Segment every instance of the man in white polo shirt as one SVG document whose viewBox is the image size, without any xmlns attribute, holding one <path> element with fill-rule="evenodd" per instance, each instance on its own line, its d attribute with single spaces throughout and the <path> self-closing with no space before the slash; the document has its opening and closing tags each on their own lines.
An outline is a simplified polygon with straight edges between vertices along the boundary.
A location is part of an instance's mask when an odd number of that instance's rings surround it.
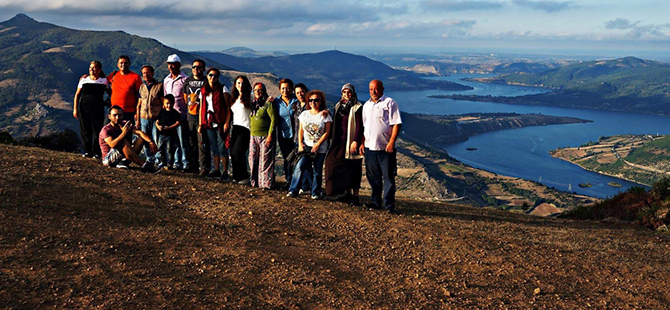
<svg viewBox="0 0 670 310">
<path fill-rule="evenodd" d="M 391 213 L 395 213 L 395 177 L 397 173 L 396 154 L 395 144 L 402 124 L 400 113 L 397 103 L 391 98 L 384 95 L 383 83 L 379 80 L 372 80 L 369 85 L 369 89 L 371 98 L 364 104 L 362 115 L 364 130 L 364 143 L 359 149 L 365 156 L 366 176 L 371 187 L 371 203 L 366 206 L 371 208 L 378 209 L 383 208 Z"/>
</svg>

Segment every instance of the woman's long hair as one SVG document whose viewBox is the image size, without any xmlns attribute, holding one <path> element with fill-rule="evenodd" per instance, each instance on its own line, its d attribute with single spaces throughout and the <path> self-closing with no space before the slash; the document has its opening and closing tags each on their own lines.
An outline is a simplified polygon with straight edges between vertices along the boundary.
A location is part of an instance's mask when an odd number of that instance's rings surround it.
<svg viewBox="0 0 670 310">
<path fill-rule="evenodd" d="M 252 90 L 251 85 L 247 77 L 243 75 L 238 75 L 233 81 L 233 85 L 232 96 L 234 101 L 240 98 L 245 108 L 249 109 L 251 106 L 251 94 Z M 241 95 L 236 86 L 238 79 L 242 79 L 242 88 Z"/>
</svg>

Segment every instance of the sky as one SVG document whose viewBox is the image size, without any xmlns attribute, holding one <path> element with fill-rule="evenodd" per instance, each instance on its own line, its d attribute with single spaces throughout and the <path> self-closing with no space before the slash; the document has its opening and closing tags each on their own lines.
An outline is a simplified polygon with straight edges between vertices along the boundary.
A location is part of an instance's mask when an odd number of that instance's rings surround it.
<svg viewBox="0 0 670 310">
<path fill-rule="evenodd" d="M 652 55 L 666 55 L 670 49 L 670 0 L 585 0 L 573 1 L 551 0 L 400 0 L 339 1 L 305 0 L 281 1 L 239 0 L 214 1 L 192 0 L 116 0 L 112 1 L 50 0 L 11 1 L 0 0 L 0 20 L 6 20 L 18 13 L 24 13 L 37 20 L 77 29 L 96 30 L 122 30 L 129 33 L 154 38 L 167 45 L 186 51 L 202 50 L 217 51 L 232 47 L 243 46 L 265 51 L 312 52 L 333 49 L 348 51 L 421 53 L 442 51 L 539 53 L 544 54 L 582 54 L 648 57 Z"/>
</svg>

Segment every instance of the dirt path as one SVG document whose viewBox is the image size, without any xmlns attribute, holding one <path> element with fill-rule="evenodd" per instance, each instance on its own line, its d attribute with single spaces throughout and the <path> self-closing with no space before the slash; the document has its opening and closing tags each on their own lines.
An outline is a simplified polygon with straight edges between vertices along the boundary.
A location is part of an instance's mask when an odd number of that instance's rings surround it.
<svg viewBox="0 0 670 310">
<path fill-rule="evenodd" d="M 670 303 L 670 289 L 666 283 L 670 276 L 670 236 L 626 224 L 612 224 L 539 218 L 495 210 L 402 200 L 399 205 L 400 216 L 326 201 L 284 198 L 283 192 L 261 191 L 237 185 L 212 182 L 181 174 L 144 175 L 135 170 L 105 169 L 97 163 L 74 155 L 29 148 L 0 146 L 0 308 L 34 309 L 49 308 L 154 309 L 158 308 L 291 309 L 531 309 L 663 309 Z"/>
</svg>

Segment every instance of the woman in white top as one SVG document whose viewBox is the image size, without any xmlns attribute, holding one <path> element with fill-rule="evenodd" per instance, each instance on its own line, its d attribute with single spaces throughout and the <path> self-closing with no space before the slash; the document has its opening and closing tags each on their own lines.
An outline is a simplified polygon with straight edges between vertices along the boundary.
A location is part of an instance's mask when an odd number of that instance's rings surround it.
<svg viewBox="0 0 670 310">
<path fill-rule="evenodd" d="M 249 184 L 249 174 L 247 168 L 247 158 L 246 154 L 249 148 L 250 138 L 251 88 L 251 84 L 246 76 L 241 75 L 234 78 L 234 85 L 232 93 L 232 98 L 236 100 L 231 107 L 232 117 L 232 129 L 230 145 L 230 151 L 233 173 L 233 181 L 242 184 Z"/>
<path fill-rule="evenodd" d="M 300 124 L 298 148 L 300 153 L 304 153 L 304 155 L 298 162 L 294 170 L 288 195 L 286 196 L 295 197 L 298 195 L 299 188 L 302 183 L 301 179 L 305 170 L 309 167 L 313 167 L 313 176 L 311 194 L 312 199 L 321 199 L 322 170 L 328 147 L 328 137 L 331 129 L 332 119 L 330 115 L 325 116 L 320 112 L 326 109 L 326 103 L 324 93 L 318 90 L 314 90 L 307 93 L 308 102 L 310 106 L 310 110 L 305 111 L 299 115 Z"/>
</svg>

